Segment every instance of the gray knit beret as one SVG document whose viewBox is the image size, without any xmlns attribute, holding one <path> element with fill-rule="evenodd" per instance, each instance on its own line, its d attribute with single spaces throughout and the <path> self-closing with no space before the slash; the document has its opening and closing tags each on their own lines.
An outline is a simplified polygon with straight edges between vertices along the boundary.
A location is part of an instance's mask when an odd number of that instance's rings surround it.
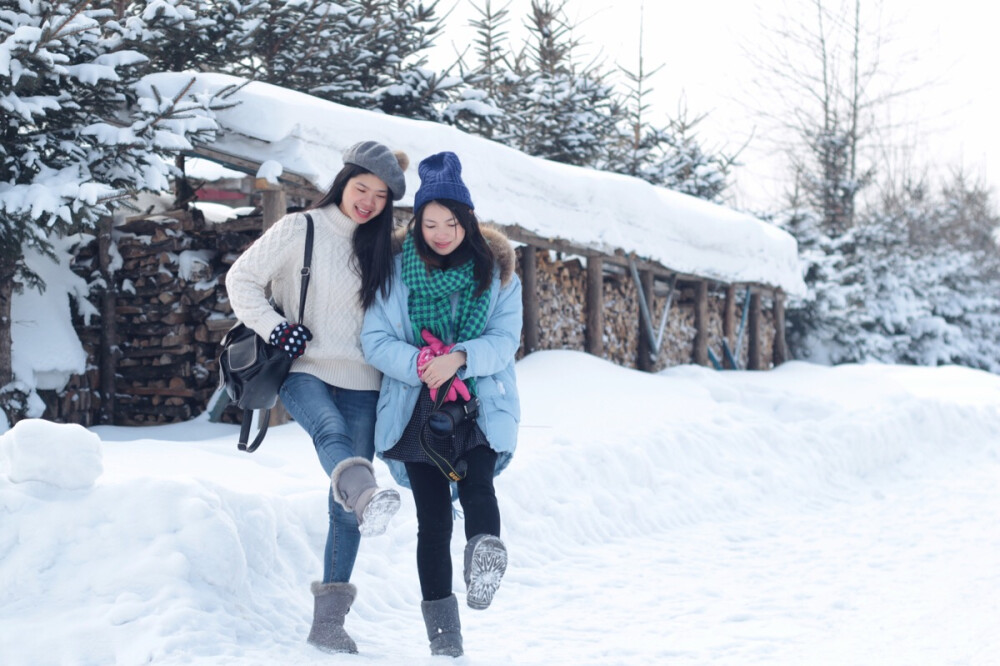
<svg viewBox="0 0 1000 666">
<path fill-rule="evenodd" d="M 366 169 L 386 183 L 391 191 L 393 200 L 400 200 L 405 193 L 406 185 L 400 158 L 385 146 L 377 142 L 368 140 L 358 143 L 347 149 L 343 155 L 344 164 L 353 164 Z M 405 153 L 401 156 L 405 160 Z"/>
</svg>

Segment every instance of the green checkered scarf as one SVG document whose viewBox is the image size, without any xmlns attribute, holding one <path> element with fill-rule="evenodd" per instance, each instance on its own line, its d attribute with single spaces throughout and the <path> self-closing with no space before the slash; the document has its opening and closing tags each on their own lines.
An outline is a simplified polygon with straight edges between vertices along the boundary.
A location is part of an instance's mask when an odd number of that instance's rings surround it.
<svg viewBox="0 0 1000 666">
<path fill-rule="evenodd" d="M 474 274 L 474 263 L 471 259 L 462 265 L 445 270 L 435 269 L 428 271 L 425 264 L 418 255 L 412 235 L 407 235 L 403 245 L 402 278 L 410 291 L 408 299 L 408 312 L 416 341 L 421 342 L 421 331 L 425 328 L 444 342 L 461 342 L 478 337 L 485 328 L 490 297 L 488 288 L 481 296 L 476 297 L 477 283 Z M 453 319 L 451 296 L 456 292 L 459 296 Z"/>
</svg>

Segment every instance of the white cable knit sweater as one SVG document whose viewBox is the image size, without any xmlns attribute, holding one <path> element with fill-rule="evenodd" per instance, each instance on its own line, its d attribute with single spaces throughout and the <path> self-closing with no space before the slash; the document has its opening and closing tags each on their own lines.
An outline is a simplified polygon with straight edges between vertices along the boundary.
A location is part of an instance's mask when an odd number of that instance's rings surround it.
<svg viewBox="0 0 1000 666">
<path fill-rule="evenodd" d="M 360 334 L 364 313 L 359 301 L 360 278 L 351 266 L 353 233 L 357 225 L 334 205 L 319 209 L 311 210 L 315 228 L 310 280 L 303 323 L 313 334 L 304 354 L 293 362 L 291 371 L 309 373 L 334 386 L 356 390 L 379 390 L 382 374 L 366 362 L 360 344 Z M 267 341 L 276 326 L 286 319 L 291 322 L 297 320 L 307 221 L 303 213 L 294 213 L 282 217 L 243 253 L 228 271 L 225 279 L 227 292 L 235 315 Z M 265 295 L 268 284 L 275 302 L 285 313 L 284 317 L 272 308 Z"/>
</svg>

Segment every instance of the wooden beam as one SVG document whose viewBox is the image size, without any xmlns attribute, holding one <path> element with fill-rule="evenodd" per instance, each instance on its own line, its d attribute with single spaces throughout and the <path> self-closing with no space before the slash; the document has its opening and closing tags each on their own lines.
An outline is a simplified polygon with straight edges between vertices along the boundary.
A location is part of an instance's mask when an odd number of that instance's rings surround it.
<svg viewBox="0 0 1000 666">
<path fill-rule="evenodd" d="M 750 299 L 750 304 L 748 316 L 749 339 L 748 342 L 748 358 L 747 369 L 754 370 L 761 370 L 761 359 L 761 295 L 758 293 L 752 293 Z"/>
<path fill-rule="evenodd" d="M 735 285 L 727 285 L 725 292 L 724 308 L 722 322 L 723 336 L 733 353 L 734 357 L 738 355 L 739 351 L 733 349 L 735 345 L 736 327 L 736 289 Z M 722 362 L 724 368 L 733 369 L 731 364 L 727 355 L 723 355 Z"/>
<path fill-rule="evenodd" d="M 707 300 L 708 286 L 706 281 L 700 280 L 695 284 L 694 305 L 695 324 L 696 332 L 693 342 L 692 359 L 694 363 L 707 366 L 709 362 L 708 353 L 708 313 Z"/>
<path fill-rule="evenodd" d="M 629 267 L 629 257 L 622 252 L 610 251 L 605 247 L 591 247 L 558 238 L 547 238 L 525 229 L 517 225 L 505 225 L 490 222 L 495 226 L 503 230 L 504 234 L 512 241 L 533 245 L 538 248 L 587 257 L 598 255 L 602 257 L 604 263 L 624 268 Z M 679 280 L 686 280 L 695 281 L 704 279 L 698 276 L 679 272 L 664 266 L 656 262 L 635 258 L 636 267 L 640 270 L 651 270 L 655 277 L 669 279 L 672 275 L 677 274 Z"/>
<path fill-rule="evenodd" d="M 651 356 L 655 341 L 649 339 L 646 325 L 643 319 L 641 310 L 639 308 L 637 325 L 639 330 L 639 335 L 636 365 L 637 369 L 648 372 L 654 369 L 655 364 Z M 653 272 L 647 269 L 640 271 L 640 282 L 651 319 L 655 318 L 655 301 L 653 292 L 654 282 Z"/>
<path fill-rule="evenodd" d="M 523 316 L 524 348 L 523 352 L 526 356 L 539 348 L 539 310 L 537 280 L 537 249 L 531 245 L 524 245 L 521 249 L 521 269 Z"/>
<path fill-rule="evenodd" d="M 598 256 L 587 257 L 587 284 L 586 307 L 586 351 L 596 356 L 603 356 L 603 258 Z"/>
<path fill-rule="evenodd" d="M 773 310 L 773 323 L 775 330 L 775 334 L 772 353 L 773 363 L 775 367 L 787 361 L 788 359 L 788 353 L 785 335 L 785 317 L 784 294 L 779 290 L 774 293 Z"/>
</svg>

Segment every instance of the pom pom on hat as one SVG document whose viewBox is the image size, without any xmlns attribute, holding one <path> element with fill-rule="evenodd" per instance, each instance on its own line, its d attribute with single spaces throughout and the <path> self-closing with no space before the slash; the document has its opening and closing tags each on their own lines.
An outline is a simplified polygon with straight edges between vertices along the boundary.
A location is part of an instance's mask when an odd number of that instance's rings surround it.
<svg viewBox="0 0 1000 666">
<path fill-rule="evenodd" d="M 439 199 L 450 199 L 474 208 L 470 193 L 461 177 L 462 166 L 456 153 L 445 151 L 430 156 L 421 161 L 417 168 L 420 179 L 420 185 L 414 199 L 414 211 L 418 210 L 427 202 Z"/>
<path fill-rule="evenodd" d="M 405 172 L 409 165 L 409 160 L 408 156 L 404 151 L 397 150 L 392 152 L 396 158 L 401 170 Z"/>
<path fill-rule="evenodd" d="M 383 145 L 374 141 L 363 141 L 352 146 L 345 151 L 343 155 L 344 164 L 353 164 L 367 170 L 382 180 L 390 189 L 393 200 L 400 200 L 405 193 L 406 185 L 403 173 L 409 163 L 408 157 L 401 151 L 393 152 Z"/>
</svg>

